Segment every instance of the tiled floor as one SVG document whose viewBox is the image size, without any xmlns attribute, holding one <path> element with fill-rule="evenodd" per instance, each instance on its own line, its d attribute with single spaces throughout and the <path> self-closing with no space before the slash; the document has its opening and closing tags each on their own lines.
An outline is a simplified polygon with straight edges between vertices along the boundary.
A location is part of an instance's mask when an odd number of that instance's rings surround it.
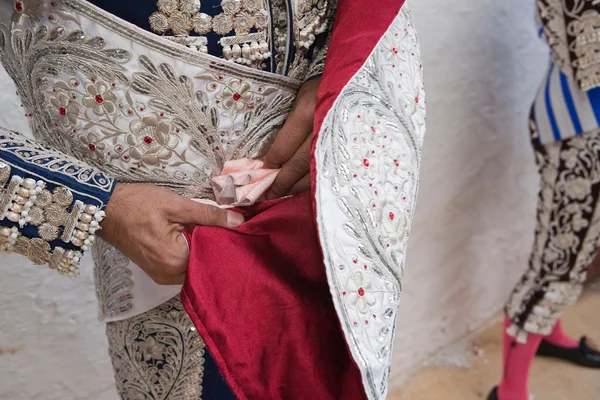
<svg viewBox="0 0 600 400">
<path fill-rule="evenodd" d="M 489 390 L 499 380 L 501 365 L 501 327 L 499 323 L 484 332 L 474 341 L 472 348 L 484 350 L 471 351 L 472 364 L 470 368 L 427 368 L 408 381 L 402 388 L 391 393 L 387 400 L 474 400 L 485 399 Z M 529 386 L 530 391 L 535 394 L 535 400 L 600 400 L 600 370 L 591 370 L 569 365 L 558 361 L 538 358 L 534 361 Z M 578 337 L 583 334 L 594 339 L 596 343 L 600 343 L 600 283 L 597 279 L 588 289 L 576 306 L 569 310 L 562 320 L 566 331 Z"/>
</svg>

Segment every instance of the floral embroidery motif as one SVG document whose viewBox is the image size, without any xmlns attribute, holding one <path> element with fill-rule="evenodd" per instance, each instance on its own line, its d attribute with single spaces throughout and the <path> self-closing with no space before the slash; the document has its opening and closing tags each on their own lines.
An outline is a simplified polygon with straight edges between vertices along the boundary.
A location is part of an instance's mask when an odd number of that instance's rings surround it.
<svg viewBox="0 0 600 400">
<path fill-rule="evenodd" d="M 123 321 L 107 323 L 107 335 L 109 343 L 109 350 L 115 372 L 118 394 L 125 399 L 146 399 L 165 400 L 202 399 L 205 345 L 185 311 L 177 295 L 177 297 L 147 312 Z"/>
<path fill-rule="evenodd" d="M 56 97 L 50 97 L 47 109 L 51 116 L 51 118 L 59 123 L 64 127 L 69 127 L 75 125 L 79 116 L 80 110 L 78 105 L 72 101 L 68 96 L 63 93 L 59 93 Z"/>
<path fill-rule="evenodd" d="M 522 342 L 526 342 L 528 333 L 548 335 L 558 319 L 567 307 L 573 305 L 581 294 L 587 271 L 597 251 L 600 240 L 600 226 L 597 222 L 600 214 L 598 203 L 600 195 L 600 142 L 598 132 L 594 131 L 543 146 L 539 145 L 537 129 L 532 117 L 530 125 L 541 181 L 541 188 L 538 201 L 536 236 L 528 268 L 514 289 L 505 307 L 506 312 L 513 322 L 508 332 Z"/>
<path fill-rule="evenodd" d="M 348 278 L 346 285 L 347 291 L 347 297 L 349 302 L 352 307 L 357 307 L 359 311 L 364 314 L 370 311 L 370 306 L 374 306 L 376 304 L 376 300 L 375 296 L 372 292 L 372 282 L 369 280 L 365 280 L 363 272 L 358 271 Z"/>
<path fill-rule="evenodd" d="M 404 265 L 406 248 L 417 195 L 418 177 L 425 124 L 424 95 L 418 40 L 405 5 L 370 57 L 338 97 L 322 125 L 315 152 L 317 173 L 317 222 L 331 285 L 335 288 L 334 300 L 354 358 L 362 371 L 363 381 L 370 399 L 385 398 L 391 360 L 393 334 L 400 293 L 400 278 Z"/>
<path fill-rule="evenodd" d="M 21 19 L 22 25 L 0 26 L 0 60 L 15 81 L 24 106 L 30 114 L 33 130 L 39 142 L 28 141 L 21 135 L 0 130 L 0 151 L 11 151 L 36 166 L 77 180 L 78 184 L 91 187 L 100 192 L 109 192 L 115 183 L 98 169 L 124 182 L 145 182 L 159 184 L 191 197 L 211 198 L 210 177 L 221 170 L 224 162 L 229 159 L 262 156 L 278 127 L 284 123 L 299 83 L 251 72 L 243 75 L 243 84 L 239 81 L 240 69 L 228 67 L 227 63 L 186 64 L 184 60 L 176 65 L 185 71 L 179 74 L 169 63 L 154 64 L 146 55 L 136 57 L 122 49 L 110 47 L 108 38 L 85 36 L 77 22 L 77 14 L 43 2 L 49 17 L 33 24 L 30 17 Z M 103 318 L 114 318 L 133 309 L 132 279 L 128 260 L 109 245 L 101 244 L 95 252 L 97 291 Z M 76 230 L 91 228 L 84 221 L 76 220 L 75 229 L 82 248 L 89 239 Z M 47 221 L 43 209 L 33 207 L 33 217 L 42 225 Z M 56 234 L 56 225 L 49 224 L 41 230 L 49 238 Z M 19 251 L 35 256 L 23 238 Z M 48 260 L 48 254 L 44 255 L 36 260 Z M 157 49 L 149 47 L 150 56 Z M 49 258 L 50 266 L 58 265 Z M 59 236 L 65 230 L 59 226 Z"/>
<path fill-rule="evenodd" d="M 126 140 L 127 144 L 131 146 L 130 154 L 132 161 L 154 166 L 161 164 L 166 164 L 171 158 L 173 151 L 179 140 L 171 123 L 164 120 L 160 120 L 154 115 L 147 115 L 141 119 L 132 122 L 130 126 L 131 133 L 127 135 Z"/>
<path fill-rule="evenodd" d="M 95 80 L 85 85 L 86 95 L 83 97 L 82 102 L 84 106 L 92 110 L 97 116 L 101 116 L 105 114 L 114 114 L 116 110 L 116 104 L 117 98 L 113 91 L 109 89 L 109 86 L 101 80 L 96 81 Z"/>
</svg>

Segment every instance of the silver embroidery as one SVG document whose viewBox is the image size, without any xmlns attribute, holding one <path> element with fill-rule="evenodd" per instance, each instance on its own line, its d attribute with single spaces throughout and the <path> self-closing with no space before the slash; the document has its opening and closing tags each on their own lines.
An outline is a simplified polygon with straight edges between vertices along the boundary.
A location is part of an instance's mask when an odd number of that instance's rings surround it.
<svg viewBox="0 0 600 400">
<path fill-rule="evenodd" d="M 334 301 L 353 355 L 361 369 L 369 399 L 385 398 L 401 286 L 400 279 L 404 264 L 406 247 L 417 195 L 418 177 L 425 124 L 423 83 L 418 41 L 407 10 L 404 6 L 400 13 L 365 64 L 345 87 L 326 117 L 320 132 L 316 151 L 317 165 L 317 220 L 329 278 L 334 290 Z"/>
<path fill-rule="evenodd" d="M 50 150 L 25 141 L 20 135 L 0 136 L 0 146 L 26 152 L 31 161 L 52 170 L 73 176 L 83 183 L 89 182 L 102 188 L 110 188 L 113 182 L 82 163 L 66 162 L 63 153 L 69 154 L 124 182 L 145 182 L 168 187 L 179 193 L 198 198 L 211 198 L 210 178 L 220 172 L 225 161 L 245 157 L 261 157 L 278 128 L 284 122 L 300 82 L 284 77 L 240 68 L 229 62 L 216 62 L 215 58 L 191 57 L 182 47 L 151 34 L 144 36 L 97 10 L 87 3 L 67 0 L 71 8 L 63 9 L 54 2 L 43 1 L 44 8 L 50 8 L 47 20 L 20 19 L 21 23 L 0 27 L 0 59 L 15 81 L 38 138 L 56 150 Z M 170 63 L 155 64 L 147 55 L 135 57 L 127 51 L 110 46 L 110 38 L 86 36 L 78 22 L 79 13 L 98 21 L 118 34 L 128 35 L 153 50 L 169 55 L 180 62 L 189 61 L 187 72 L 194 71 L 196 76 L 179 73 Z M 132 307 L 131 281 L 122 268 L 114 268 L 121 272 L 112 274 L 113 265 L 102 264 L 97 276 L 110 276 L 116 279 L 98 279 L 98 290 L 103 316 L 118 316 Z"/>
<path fill-rule="evenodd" d="M 122 254 L 117 249 L 98 238 L 95 245 L 92 250 L 95 263 L 94 271 L 96 287 L 96 292 L 100 307 L 100 319 L 111 318 L 129 312 L 133 307 L 133 296 L 131 292 L 133 286 L 133 282 L 131 278 L 131 272 L 128 267 L 129 263 L 129 259 Z"/>
<path fill-rule="evenodd" d="M 123 321 L 107 323 L 107 328 L 110 356 L 112 360 L 118 392 L 123 400 L 198 400 L 202 398 L 202 386 L 204 371 L 205 344 L 198 334 L 177 296 L 169 301 L 147 312 Z"/>
</svg>

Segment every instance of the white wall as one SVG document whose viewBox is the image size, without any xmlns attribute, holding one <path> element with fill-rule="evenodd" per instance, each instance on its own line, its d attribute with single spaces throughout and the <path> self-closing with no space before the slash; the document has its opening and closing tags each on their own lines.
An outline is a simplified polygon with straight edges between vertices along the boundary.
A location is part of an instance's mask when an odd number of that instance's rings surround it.
<svg viewBox="0 0 600 400">
<path fill-rule="evenodd" d="M 545 49 L 535 36 L 533 0 L 410 0 L 422 42 L 428 98 L 428 126 L 419 204 L 411 239 L 402 310 L 399 320 L 392 385 L 399 385 L 416 364 L 443 346 L 459 338 L 486 321 L 499 310 L 512 284 L 525 267 L 532 236 L 537 181 L 526 129 L 526 114 L 546 62 Z M 0 266 L 0 399 L 33 399 L 48 400 L 95 399 L 108 400 L 116 398 L 102 325 L 96 322 L 95 299 L 89 264 L 83 266 L 82 278 L 69 281 L 42 267 L 34 267 L 16 257 L 1 256 Z M 26 130 L 13 90 L 2 71 L 0 75 L 0 126 Z"/>
<path fill-rule="evenodd" d="M 428 122 L 418 206 L 410 243 L 404 285 L 404 298 L 398 324 L 392 385 L 399 385 L 414 363 L 483 324 L 501 308 L 513 284 L 525 268 L 532 241 L 538 183 L 527 128 L 529 107 L 547 63 L 547 48 L 536 36 L 533 0 L 412 0 L 415 22 L 420 34 L 424 61 L 428 116 Z"/>
</svg>

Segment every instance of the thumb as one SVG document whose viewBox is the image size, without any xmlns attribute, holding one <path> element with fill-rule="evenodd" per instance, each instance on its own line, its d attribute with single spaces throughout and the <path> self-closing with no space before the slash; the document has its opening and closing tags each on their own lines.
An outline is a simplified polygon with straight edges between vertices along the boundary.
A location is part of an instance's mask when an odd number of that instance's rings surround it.
<svg viewBox="0 0 600 400">
<path fill-rule="evenodd" d="M 211 205 L 199 203 L 185 198 L 180 198 L 181 204 L 178 208 L 180 211 L 175 218 L 177 222 L 186 225 L 218 226 L 231 229 L 239 226 L 244 222 L 244 218 L 242 214 L 232 211 L 227 210 Z"/>
</svg>

